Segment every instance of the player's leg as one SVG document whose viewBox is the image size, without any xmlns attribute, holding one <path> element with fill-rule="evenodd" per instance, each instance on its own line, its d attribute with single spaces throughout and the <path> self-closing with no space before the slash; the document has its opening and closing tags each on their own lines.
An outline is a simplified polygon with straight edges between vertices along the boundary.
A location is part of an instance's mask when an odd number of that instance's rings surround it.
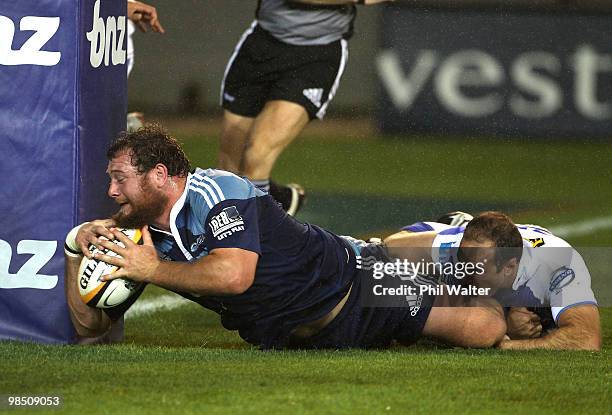
<svg viewBox="0 0 612 415">
<path fill-rule="evenodd" d="M 243 174 L 254 180 L 264 180 L 268 179 L 276 161 L 282 152 L 300 133 L 309 121 L 309 116 L 304 107 L 296 103 L 280 100 L 274 100 L 266 103 L 262 111 L 255 119 L 244 154 L 242 169 Z"/>
<path fill-rule="evenodd" d="M 503 311 L 500 305 L 493 300 L 479 300 L 479 306 L 465 307 L 452 307 L 454 299 L 446 295 L 437 297 L 428 317 L 422 333 L 424 337 L 429 337 L 455 346 L 479 348 L 493 347 L 501 341 L 506 331 L 506 326 Z"/>
<path fill-rule="evenodd" d="M 244 174 L 242 170 L 243 158 L 250 132 L 254 122 L 254 118 L 235 114 L 225 109 L 223 117 L 218 156 L 218 168 L 242 175 Z"/>
<path fill-rule="evenodd" d="M 348 53 L 346 41 L 342 40 L 328 45 L 312 46 L 296 46 L 286 45 L 279 48 L 278 52 L 282 62 L 277 70 L 280 76 L 274 83 L 267 98 L 267 102 L 254 124 L 245 154 L 243 167 L 245 175 L 261 183 L 267 182 L 276 161 L 284 149 L 295 139 L 310 120 L 323 118 L 329 104 L 336 92 L 347 61 Z M 270 183 L 270 194 L 291 214 L 295 213 L 300 206 L 303 199 L 303 189 L 298 185 L 283 186 Z"/>
<path fill-rule="evenodd" d="M 265 79 L 266 69 L 261 67 L 261 63 L 253 60 L 253 56 L 260 56 L 259 51 L 267 48 L 259 46 L 265 39 L 255 22 L 242 34 L 227 64 L 220 90 L 220 103 L 224 110 L 218 157 L 218 167 L 243 176 L 242 166 L 245 147 L 255 118 L 261 111 L 269 90 Z"/>
<path fill-rule="evenodd" d="M 255 119 L 243 155 L 241 167 L 242 174 L 249 178 L 255 184 L 263 190 L 268 191 L 273 198 L 282 205 L 283 209 L 290 215 L 295 215 L 302 205 L 305 197 L 303 188 L 296 184 L 280 185 L 270 180 L 270 175 L 276 161 L 282 152 L 300 133 L 311 119 L 303 106 L 292 102 L 280 100 L 273 100 L 266 103 L 262 111 Z"/>
</svg>

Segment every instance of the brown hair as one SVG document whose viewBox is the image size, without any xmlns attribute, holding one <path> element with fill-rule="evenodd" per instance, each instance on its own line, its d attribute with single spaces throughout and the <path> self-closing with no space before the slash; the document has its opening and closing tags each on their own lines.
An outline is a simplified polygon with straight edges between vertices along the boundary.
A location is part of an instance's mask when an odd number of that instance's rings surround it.
<svg viewBox="0 0 612 415">
<path fill-rule="evenodd" d="M 137 169 L 139 173 L 144 173 L 150 170 L 158 163 L 164 164 L 167 168 L 170 176 L 186 177 L 191 168 L 190 163 L 179 142 L 171 136 L 158 124 L 149 124 L 132 133 L 123 132 L 111 143 L 107 151 L 107 157 L 109 161 L 120 152 L 126 150 L 130 153 L 131 162 Z"/>
<path fill-rule="evenodd" d="M 482 213 L 470 221 L 466 226 L 463 237 L 466 240 L 481 242 L 489 241 L 493 242 L 496 248 L 503 248 L 501 249 L 496 249 L 495 256 L 496 263 L 498 270 L 508 261 L 513 258 L 517 258 L 517 262 L 521 258 L 523 244 L 521 235 L 517 227 L 509 217 L 501 212 L 492 211 L 488 211 Z"/>
</svg>

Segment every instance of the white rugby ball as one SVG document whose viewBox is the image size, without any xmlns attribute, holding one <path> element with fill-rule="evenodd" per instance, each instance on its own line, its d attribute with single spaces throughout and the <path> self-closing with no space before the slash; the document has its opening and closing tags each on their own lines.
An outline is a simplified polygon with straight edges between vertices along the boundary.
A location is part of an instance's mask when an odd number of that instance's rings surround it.
<svg viewBox="0 0 612 415">
<path fill-rule="evenodd" d="M 101 308 L 109 308 L 117 306 L 123 303 L 141 287 L 143 283 L 138 283 L 125 278 L 120 278 L 109 281 L 99 281 L 100 277 L 112 273 L 118 269 L 117 267 L 96 259 L 84 257 L 80 265 L 78 273 L 78 280 L 80 296 L 83 302 L 92 307 Z M 136 243 L 142 244 L 142 232 L 138 229 L 131 229 L 119 228 L 119 230 Z M 90 245 L 89 250 L 92 253 L 100 253 L 111 256 L 119 256 L 115 253 L 107 249 L 101 251 L 93 245 Z M 123 247 L 123 243 L 115 240 L 113 242 Z"/>
</svg>

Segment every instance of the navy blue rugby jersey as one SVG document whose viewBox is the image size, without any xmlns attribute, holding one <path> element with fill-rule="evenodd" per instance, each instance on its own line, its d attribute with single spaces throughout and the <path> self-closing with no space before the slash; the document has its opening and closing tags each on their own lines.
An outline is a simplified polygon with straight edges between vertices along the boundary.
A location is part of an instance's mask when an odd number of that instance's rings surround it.
<svg viewBox="0 0 612 415">
<path fill-rule="evenodd" d="M 285 213 L 272 198 L 258 189 L 247 180 L 225 171 L 210 169 L 196 169 L 188 178 L 184 193 L 171 210 L 171 233 L 150 227 L 154 243 L 162 259 L 177 261 L 195 261 L 217 248 L 240 248 L 260 254 L 253 285 L 243 294 L 230 296 L 204 296 L 183 292 L 177 293 L 220 314 L 223 327 L 232 330 L 238 330 L 242 338 L 248 342 L 267 348 L 284 346 L 293 328 L 300 324 L 315 320 L 327 314 L 347 293 L 356 271 L 356 252 L 348 241 L 317 226 L 301 223 Z"/>
</svg>

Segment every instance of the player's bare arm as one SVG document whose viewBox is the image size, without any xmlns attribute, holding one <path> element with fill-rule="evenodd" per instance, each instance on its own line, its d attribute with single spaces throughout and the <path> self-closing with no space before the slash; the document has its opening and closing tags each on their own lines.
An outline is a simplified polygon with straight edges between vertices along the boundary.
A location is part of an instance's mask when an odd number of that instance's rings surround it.
<svg viewBox="0 0 612 415">
<path fill-rule="evenodd" d="M 510 308 L 510 310 L 506 319 L 507 323 L 507 335 L 513 340 L 535 338 L 540 337 L 542 330 L 542 326 L 540 317 L 537 314 L 530 311 L 525 307 Z"/>
<path fill-rule="evenodd" d="M 235 295 L 243 293 L 252 285 L 259 255 L 253 252 L 238 248 L 220 248 L 212 250 L 208 255 L 193 262 L 175 262 L 161 261 L 158 256 L 147 227 L 143 227 L 143 245 L 137 245 L 119 231 L 113 230 L 115 238 L 124 244 L 125 248 L 108 241 L 101 241 L 102 246 L 119 254 L 121 258 L 98 254 L 96 258 L 121 268 L 111 275 L 104 276 L 103 279 L 108 280 L 124 277 L 137 281 L 151 283 L 167 289 L 205 295 Z"/>
<path fill-rule="evenodd" d="M 499 347 L 503 349 L 513 349 L 518 350 L 535 349 L 576 350 L 590 350 L 599 351 L 601 348 L 601 335 L 600 320 L 598 308 L 594 305 L 589 304 L 572 307 L 563 312 L 559 317 L 558 324 L 558 328 L 543 337 L 539 338 L 523 340 L 506 340 L 501 343 Z"/>
<path fill-rule="evenodd" d="M 81 299 L 79 292 L 77 279 L 79 266 L 83 256 L 79 255 L 65 254 L 65 280 L 64 284 L 66 297 L 70 313 L 70 317 L 77 334 L 83 337 L 95 337 L 103 334 L 108 331 L 111 325 L 111 319 L 100 309 L 87 306 Z"/>
<path fill-rule="evenodd" d="M 503 309 L 494 299 L 469 299 L 445 295 L 437 296 L 423 331 L 424 336 L 455 346 L 471 348 L 485 348 L 494 347 L 502 341 L 506 330 L 506 326 L 503 316 Z M 459 300 L 463 304 L 458 304 Z"/>
<path fill-rule="evenodd" d="M 384 243 L 388 249 L 392 251 L 394 256 L 398 256 L 409 261 L 416 262 L 423 260 L 428 261 L 432 261 L 432 248 L 433 242 L 437 234 L 435 231 L 412 233 L 414 232 L 401 231 L 385 238 Z"/>
<path fill-rule="evenodd" d="M 165 30 L 159 20 L 156 8 L 147 4 L 133 0 L 128 0 L 127 5 L 127 17 L 137 25 L 142 32 L 146 32 L 150 29 L 155 32 L 164 34 Z"/>
</svg>

